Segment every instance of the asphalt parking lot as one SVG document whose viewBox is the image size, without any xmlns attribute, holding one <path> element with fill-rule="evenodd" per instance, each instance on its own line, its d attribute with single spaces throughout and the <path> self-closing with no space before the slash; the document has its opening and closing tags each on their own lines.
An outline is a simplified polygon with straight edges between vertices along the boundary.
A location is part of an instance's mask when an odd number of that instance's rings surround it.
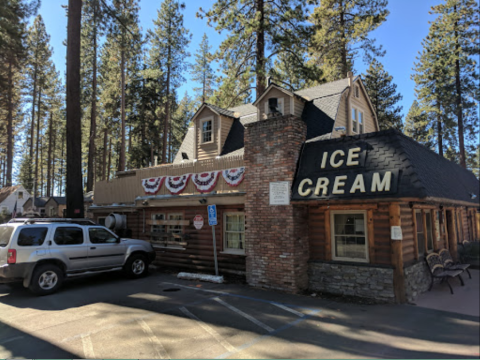
<svg viewBox="0 0 480 360">
<path fill-rule="evenodd" d="M 299 295 L 292 295 L 260 290 L 237 284 L 213 284 L 179 280 L 173 275 L 155 273 L 146 278 L 134 281 L 125 279 L 119 274 L 108 274 L 69 281 L 57 294 L 36 298 L 23 288 L 12 289 L 0 284 L 0 359 L 15 358 L 67 359 L 80 358 L 94 359 L 213 358 L 407 358 L 479 358 L 479 317 L 407 305 L 361 305 Z"/>
</svg>

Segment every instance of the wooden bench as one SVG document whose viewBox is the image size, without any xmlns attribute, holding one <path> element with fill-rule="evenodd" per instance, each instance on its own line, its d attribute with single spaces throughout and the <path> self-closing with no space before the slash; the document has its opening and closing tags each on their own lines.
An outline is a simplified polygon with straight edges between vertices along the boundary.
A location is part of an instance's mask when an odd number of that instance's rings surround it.
<svg viewBox="0 0 480 360">
<path fill-rule="evenodd" d="M 430 270 L 431 276 L 431 283 L 429 287 L 428 291 L 431 291 L 435 278 L 440 278 L 441 282 L 445 281 L 449 287 L 451 294 L 454 294 L 453 290 L 449 282 L 449 278 L 458 277 L 460 281 L 462 286 L 464 286 L 464 282 L 461 276 L 462 270 L 449 270 L 445 269 L 439 254 L 434 253 L 430 253 L 425 259 Z"/>
</svg>

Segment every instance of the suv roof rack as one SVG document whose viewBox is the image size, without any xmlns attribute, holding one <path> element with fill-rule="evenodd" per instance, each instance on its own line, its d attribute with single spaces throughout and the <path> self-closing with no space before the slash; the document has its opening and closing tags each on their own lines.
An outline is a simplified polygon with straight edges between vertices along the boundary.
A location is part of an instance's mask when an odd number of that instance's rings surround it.
<svg viewBox="0 0 480 360">
<path fill-rule="evenodd" d="M 10 220 L 9 223 L 21 223 L 26 224 L 43 223 L 47 222 L 54 223 L 72 223 L 80 225 L 96 225 L 96 224 L 93 220 L 85 218 L 17 218 Z"/>
</svg>

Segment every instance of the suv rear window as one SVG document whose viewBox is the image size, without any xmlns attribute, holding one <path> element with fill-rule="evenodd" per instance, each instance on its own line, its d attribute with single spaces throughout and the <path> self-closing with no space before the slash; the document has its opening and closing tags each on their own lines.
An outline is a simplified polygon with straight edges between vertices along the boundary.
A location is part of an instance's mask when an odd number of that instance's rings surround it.
<svg viewBox="0 0 480 360">
<path fill-rule="evenodd" d="M 60 227 L 55 230 L 54 240 L 57 245 L 75 245 L 83 243 L 83 231 L 81 228 L 73 227 Z"/>
<path fill-rule="evenodd" d="M 0 247 L 5 247 L 8 245 L 12 232 L 13 234 L 14 227 L 8 226 L 0 226 Z"/>
<path fill-rule="evenodd" d="M 17 242 L 18 246 L 41 246 L 44 242 L 47 233 L 49 228 L 43 227 L 35 227 L 33 228 L 25 228 L 21 229 L 20 233 L 19 233 Z"/>
</svg>

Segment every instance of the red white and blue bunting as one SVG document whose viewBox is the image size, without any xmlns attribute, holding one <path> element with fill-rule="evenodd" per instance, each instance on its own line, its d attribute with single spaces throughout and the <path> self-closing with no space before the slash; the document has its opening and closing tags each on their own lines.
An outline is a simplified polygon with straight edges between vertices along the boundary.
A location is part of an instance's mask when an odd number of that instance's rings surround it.
<svg viewBox="0 0 480 360">
<path fill-rule="evenodd" d="M 177 195 L 184 191 L 188 183 L 189 177 L 190 179 L 191 174 L 184 174 L 186 175 L 178 176 L 168 176 L 165 182 L 165 185 L 172 195 Z"/>
<path fill-rule="evenodd" d="M 219 175 L 219 171 L 214 171 L 210 172 L 206 172 L 192 175 L 192 180 L 197 190 L 201 193 L 207 193 L 212 191 L 216 185 L 218 180 Z"/>
<path fill-rule="evenodd" d="M 224 170 L 222 172 L 223 177 L 226 182 L 229 186 L 235 187 L 237 186 L 243 181 L 245 173 L 245 167 L 238 167 L 240 168 L 235 168 Z"/>
<path fill-rule="evenodd" d="M 154 195 L 157 194 L 161 187 L 165 179 L 165 177 L 153 177 L 155 178 L 142 179 L 142 185 L 146 194 L 150 195 Z"/>
</svg>

